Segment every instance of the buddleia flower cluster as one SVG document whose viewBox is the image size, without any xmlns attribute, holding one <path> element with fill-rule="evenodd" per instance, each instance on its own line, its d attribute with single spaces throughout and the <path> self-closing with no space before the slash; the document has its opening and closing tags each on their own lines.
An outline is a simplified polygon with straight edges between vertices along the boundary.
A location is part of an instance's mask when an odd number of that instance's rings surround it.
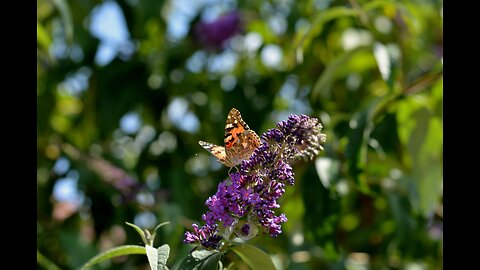
<svg viewBox="0 0 480 270">
<path fill-rule="evenodd" d="M 326 142 L 326 135 L 321 133 L 322 127 L 317 118 L 301 115 L 290 115 L 287 120 L 279 122 L 276 128 L 266 131 L 261 137 L 262 144 L 255 149 L 251 157 L 243 161 L 238 171 L 230 174 L 229 178 L 219 184 L 216 194 L 207 199 L 206 204 L 209 210 L 201 216 L 206 225 L 200 227 L 196 224 L 192 225 L 194 231 L 187 231 L 183 242 L 200 245 L 205 249 L 211 250 L 215 249 L 220 250 L 224 247 L 229 245 L 234 238 L 239 238 L 243 240 L 248 240 L 263 232 L 274 238 L 282 233 L 281 224 L 287 221 L 285 214 L 276 215 L 274 210 L 279 208 L 278 199 L 284 194 L 286 185 L 293 186 L 295 181 L 291 165 L 300 160 L 311 160 L 323 149 L 322 144 Z"/>
</svg>

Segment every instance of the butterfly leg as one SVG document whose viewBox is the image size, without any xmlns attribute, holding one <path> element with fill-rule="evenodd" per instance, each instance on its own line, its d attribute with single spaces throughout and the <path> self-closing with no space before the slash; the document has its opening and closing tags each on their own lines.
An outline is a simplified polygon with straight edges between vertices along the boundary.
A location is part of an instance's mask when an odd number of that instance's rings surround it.
<svg viewBox="0 0 480 270">
<path fill-rule="evenodd" d="M 230 167 L 229 171 L 227 173 L 230 177 L 231 179 L 230 172 L 231 171 L 233 167 Z"/>
<path fill-rule="evenodd" d="M 232 177 L 230 173 L 233 168 L 234 168 L 238 171 L 236 172 L 239 172 L 239 169 L 234 165 L 231 167 L 230 167 L 229 171 L 227 173 L 232 180 Z"/>
</svg>

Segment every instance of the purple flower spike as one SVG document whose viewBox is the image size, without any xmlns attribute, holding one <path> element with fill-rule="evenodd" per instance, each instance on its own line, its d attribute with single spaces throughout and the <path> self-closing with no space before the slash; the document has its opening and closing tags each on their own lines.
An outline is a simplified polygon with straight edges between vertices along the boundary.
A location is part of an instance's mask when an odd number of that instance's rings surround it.
<svg viewBox="0 0 480 270">
<path fill-rule="evenodd" d="M 206 47 L 214 49 L 218 49 L 222 48 L 225 44 L 225 42 L 235 35 L 241 32 L 241 26 L 240 13 L 236 11 L 232 11 L 221 16 L 214 21 L 210 22 L 201 22 L 195 25 L 194 31 L 196 39 Z"/>
<path fill-rule="evenodd" d="M 286 121 L 279 122 L 276 129 L 271 129 L 262 135 L 262 144 L 257 148 L 249 159 L 243 161 L 238 172 L 231 173 L 229 178 L 219 184 L 216 194 L 207 199 L 206 206 L 210 209 L 202 217 L 207 224 L 199 229 L 196 224 L 191 225 L 195 231 L 186 233 L 184 242 L 200 244 L 205 249 L 217 249 L 222 239 L 228 242 L 237 236 L 245 240 L 255 237 L 260 229 L 272 237 L 276 237 L 282 233 L 281 224 L 287 221 L 285 214 L 275 215 L 274 209 L 281 208 L 277 201 L 284 194 L 286 185 L 294 185 L 294 176 L 292 164 L 301 159 L 313 159 L 323 148 L 321 144 L 326 143 L 326 135 L 321 133 L 322 127 L 317 118 L 312 118 L 305 115 L 290 115 Z"/>
</svg>

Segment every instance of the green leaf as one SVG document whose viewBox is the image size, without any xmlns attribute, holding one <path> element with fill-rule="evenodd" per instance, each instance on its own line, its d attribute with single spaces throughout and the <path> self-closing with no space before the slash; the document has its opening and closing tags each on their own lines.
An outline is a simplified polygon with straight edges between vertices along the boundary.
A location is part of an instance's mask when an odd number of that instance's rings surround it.
<svg viewBox="0 0 480 270">
<path fill-rule="evenodd" d="M 164 226 L 170 223 L 171 222 L 166 221 L 168 222 L 164 222 L 160 224 L 155 227 L 151 236 L 151 243 L 148 243 L 153 245 L 153 242 L 155 238 L 157 230 L 163 226 Z"/>
<path fill-rule="evenodd" d="M 392 102 L 395 101 L 398 96 L 394 94 L 390 94 L 382 97 L 378 97 L 369 102 L 366 107 L 353 115 L 350 124 L 352 131 L 350 132 L 346 151 L 346 157 L 348 161 L 349 172 L 359 186 L 360 190 L 367 193 L 370 191 L 364 180 L 360 176 L 367 162 L 367 157 L 368 145 L 372 131 L 375 126 L 375 122 L 389 107 Z"/>
<path fill-rule="evenodd" d="M 240 258 L 254 270 L 276 270 L 275 266 L 272 261 L 270 256 L 262 250 L 254 246 L 248 244 L 239 245 L 231 248 Z"/>
<path fill-rule="evenodd" d="M 47 31 L 44 26 L 37 21 L 37 41 L 40 46 L 46 51 L 48 51 L 49 48 L 51 43 L 51 39 Z"/>
<path fill-rule="evenodd" d="M 424 216 L 428 216 L 433 211 L 441 193 L 443 177 L 442 168 L 442 148 L 438 146 L 443 144 L 443 134 L 442 125 L 440 119 L 432 117 L 427 124 L 428 126 L 428 131 L 425 137 L 425 141 L 420 150 L 418 164 L 413 170 L 413 174 L 418 181 L 418 185 L 420 196 L 420 210 L 423 212 Z"/>
<path fill-rule="evenodd" d="M 398 69 L 398 64 L 400 60 L 400 51 L 397 45 L 393 44 L 384 45 L 378 41 L 374 46 L 374 54 L 377 64 L 379 70 L 381 74 L 382 78 L 387 84 L 390 90 L 392 90 L 394 86 L 395 81 L 395 77 Z"/>
<path fill-rule="evenodd" d="M 99 254 L 88 261 L 81 269 L 81 270 L 90 268 L 94 265 L 106 260 L 111 259 L 111 258 L 120 256 L 134 254 L 146 254 L 146 250 L 145 247 L 141 246 L 133 245 L 124 245 L 122 246 L 116 247 L 105 251 Z"/>
<path fill-rule="evenodd" d="M 154 228 L 154 233 L 156 231 L 161 227 L 166 225 L 170 223 L 171 222 L 166 221 L 168 222 L 164 222 L 158 225 Z"/>
<path fill-rule="evenodd" d="M 146 245 L 146 252 L 149 263 L 152 270 L 163 270 L 165 267 L 169 256 L 170 248 L 167 244 L 163 245 L 157 249 L 149 245 Z"/>
<path fill-rule="evenodd" d="M 364 182 L 360 180 L 359 175 L 362 171 L 365 165 L 366 159 L 368 140 L 372 128 L 367 128 L 368 124 L 368 114 L 369 110 L 367 109 L 356 113 L 352 118 L 350 122 L 350 126 L 352 130 L 349 135 L 348 142 L 345 153 L 348 161 L 349 173 L 354 178 L 356 182 L 363 191 L 368 190 L 368 188 Z"/>
<path fill-rule="evenodd" d="M 315 160 L 315 167 L 320 180 L 325 188 L 328 188 L 333 182 L 336 178 L 337 178 L 340 167 L 340 163 L 338 160 L 327 157 L 320 157 Z"/>
<path fill-rule="evenodd" d="M 37 263 L 45 269 L 50 270 L 61 270 L 61 269 L 47 258 L 37 250 Z"/>
<path fill-rule="evenodd" d="M 412 216 L 409 212 L 410 208 L 409 203 L 409 199 L 396 193 L 391 192 L 387 194 L 387 196 L 391 212 L 396 224 L 395 233 L 401 247 L 411 247 L 411 243 L 413 242 L 413 229 L 415 226 L 415 221 Z"/>
<path fill-rule="evenodd" d="M 295 38 L 293 42 L 294 46 L 297 51 L 297 60 L 303 58 L 303 53 L 307 50 L 311 43 L 314 38 L 320 34 L 323 30 L 325 24 L 330 21 L 338 18 L 353 17 L 358 16 L 358 12 L 353 9 L 344 7 L 334 7 L 318 13 L 318 16 L 315 17 L 313 22 L 309 30 L 305 33 L 299 33 Z"/>
<path fill-rule="evenodd" d="M 53 2 L 59 12 L 62 19 L 63 24 L 65 31 L 65 36 L 68 43 L 74 42 L 73 41 L 73 21 L 69 6 L 67 1 L 63 0 L 53 0 Z"/>
<path fill-rule="evenodd" d="M 262 37 L 265 44 L 279 42 L 277 41 L 278 37 L 270 30 L 270 28 L 268 25 L 265 20 L 257 19 L 258 20 L 253 20 L 247 24 L 248 26 L 248 32 L 255 32 L 259 33 Z"/>
<path fill-rule="evenodd" d="M 142 239 L 145 245 L 152 245 L 152 243 L 150 243 L 150 239 L 148 239 L 147 235 L 146 235 L 144 230 L 141 229 L 141 228 L 134 224 L 128 222 L 124 222 L 128 225 L 132 227 L 138 232 Z"/>
<path fill-rule="evenodd" d="M 421 95 L 415 95 L 399 103 L 397 116 L 399 127 L 399 137 L 402 144 L 406 146 L 408 154 L 405 158 L 405 162 L 411 169 L 411 175 L 415 180 L 419 195 L 420 200 L 418 205 L 414 204 L 416 210 L 421 211 L 424 216 L 428 216 L 434 208 L 441 193 L 442 177 L 442 150 L 441 146 L 443 142 L 443 133 L 441 119 L 433 109 L 432 101 L 427 99 Z M 442 102 L 440 100 L 435 102 Z"/>
<path fill-rule="evenodd" d="M 191 252 L 192 257 L 196 259 L 197 260 L 202 260 L 212 255 L 213 254 L 218 253 L 215 251 L 204 250 L 196 251 L 198 250 Z"/>
<path fill-rule="evenodd" d="M 179 270 L 213 270 L 222 269 L 221 266 L 220 260 L 223 253 L 216 251 L 211 251 L 204 250 L 200 251 L 194 251 L 185 258 L 179 266 Z"/>
<path fill-rule="evenodd" d="M 366 11 L 370 11 L 376 9 L 385 8 L 389 7 L 390 8 L 396 8 L 396 7 L 401 5 L 401 4 L 397 2 L 394 2 L 382 0 L 380 1 L 373 1 L 366 3 L 363 7 L 364 10 Z"/>
<path fill-rule="evenodd" d="M 336 77 L 340 69 L 344 67 L 351 60 L 358 55 L 367 53 L 371 55 L 371 46 L 360 46 L 342 54 L 329 64 L 315 83 L 312 92 L 312 100 L 323 99 L 331 99 L 330 92 L 332 83 Z M 351 72 L 351 69 L 348 70 Z"/>
</svg>

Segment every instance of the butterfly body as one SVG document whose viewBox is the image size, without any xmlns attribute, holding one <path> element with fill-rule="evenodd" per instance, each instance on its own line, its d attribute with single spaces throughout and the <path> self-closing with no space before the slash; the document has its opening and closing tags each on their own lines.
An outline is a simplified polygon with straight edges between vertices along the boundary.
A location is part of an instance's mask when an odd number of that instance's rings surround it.
<svg viewBox="0 0 480 270">
<path fill-rule="evenodd" d="M 228 167 L 235 167 L 236 165 L 240 165 L 243 160 L 247 159 L 252 155 L 254 150 L 260 145 L 260 137 L 252 130 L 249 127 L 243 120 L 240 113 L 236 108 L 232 108 L 228 114 L 225 127 L 224 142 L 224 146 L 217 145 L 199 140 L 199 144 L 213 155 L 223 164 Z"/>
</svg>

